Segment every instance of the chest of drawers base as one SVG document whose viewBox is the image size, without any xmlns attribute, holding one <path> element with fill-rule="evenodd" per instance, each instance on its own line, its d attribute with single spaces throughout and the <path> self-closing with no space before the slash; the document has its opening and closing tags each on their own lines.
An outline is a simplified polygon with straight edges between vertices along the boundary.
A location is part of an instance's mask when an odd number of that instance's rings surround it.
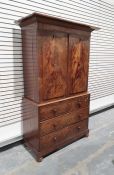
<svg viewBox="0 0 114 175">
<path fill-rule="evenodd" d="M 76 140 L 82 138 L 80 137 L 88 136 L 89 131 L 88 128 L 89 106 L 89 101 L 90 97 L 88 93 L 83 93 L 83 94 L 71 97 L 45 103 L 39 104 L 36 103 L 26 98 L 23 99 L 23 125 L 24 141 L 28 148 L 31 149 L 33 154 L 38 161 L 40 161 L 42 157 L 46 156 L 50 153 L 55 151 L 71 143 Z"/>
</svg>

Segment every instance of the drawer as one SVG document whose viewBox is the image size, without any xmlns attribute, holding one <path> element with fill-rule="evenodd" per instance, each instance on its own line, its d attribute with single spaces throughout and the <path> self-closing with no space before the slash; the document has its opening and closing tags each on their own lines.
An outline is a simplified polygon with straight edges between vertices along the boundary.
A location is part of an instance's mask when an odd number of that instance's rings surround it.
<svg viewBox="0 0 114 175">
<path fill-rule="evenodd" d="M 53 118 L 42 122 L 40 124 L 40 135 L 42 136 L 50 133 L 54 131 L 56 131 L 65 127 L 69 125 L 71 125 L 75 123 L 85 119 L 88 118 L 89 114 L 89 108 L 84 108 L 86 109 L 83 109 L 76 111 L 71 112 L 58 117 Z"/>
<path fill-rule="evenodd" d="M 61 101 L 59 101 L 52 103 L 50 103 L 39 107 L 40 122 L 41 121 L 42 121 L 52 118 L 68 113 L 74 110 L 79 110 L 77 109 L 85 108 L 89 106 L 89 94 L 84 95 L 78 96 L 71 98 Z"/>
<path fill-rule="evenodd" d="M 80 96 L 70 101 L 69 100 L 69 104 L 71 105 L 71 110 L 75 110 L 82 109 L 88 107 L 89 107 L 90 95 L 83 95 L 85 96 Z"/>
<path fill-rule="evenodd" d="M 42 105 L 39 109 L 40 117 L 40 121 L 47 120 L 47 119 L 59 116 L 69 112 L 70 108 L 70 104 L 68 104 L 68 103 L 65 99 L 64 101 L 60 101 L 60 102 L 53 103 L 43 106 Z"/>
<path fill-rule="evenodd" d="M 77 136 L 82 132 L 88 129 L 88 120 L 84 120 L 80 122 L 73 125 L 71 125 L 60 130 L 56 132 L 51 133 L 51 134 L 46 135 L 40 138 L 40 150 L 41 152 L 45 150 L 51 149 L 52 150 L 56 149 L 59 146 L 57 145 L 62 145 L 65 141 L 69 140 Z"/>
</svg>

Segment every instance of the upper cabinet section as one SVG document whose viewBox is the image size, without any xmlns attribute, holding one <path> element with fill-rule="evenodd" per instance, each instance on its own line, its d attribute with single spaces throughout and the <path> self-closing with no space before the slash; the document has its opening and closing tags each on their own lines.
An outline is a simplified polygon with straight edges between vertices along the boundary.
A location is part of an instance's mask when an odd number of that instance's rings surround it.
<svg viewBox="0 0 114 175">
<path fill-rule="evenodd" d="M 33 100 L 38 103 L 43 102 L 50 100 L 54 100 L 58 98 L 65 98 L 81 92 L 87 91 L 88 79 L 88 73 L 89 51 L 90 35 L 93 28 L 89 26 L 66 21 L 52 17 L 41 15 L 34 13 L 34 14 L 23 19 L 18 22 L 22 28 L 23 57 L 24 77 L 24 84 L 25 94 L 26 98 Z M 27 35 L 30 34 L 30 36 Z"/>
</svg>

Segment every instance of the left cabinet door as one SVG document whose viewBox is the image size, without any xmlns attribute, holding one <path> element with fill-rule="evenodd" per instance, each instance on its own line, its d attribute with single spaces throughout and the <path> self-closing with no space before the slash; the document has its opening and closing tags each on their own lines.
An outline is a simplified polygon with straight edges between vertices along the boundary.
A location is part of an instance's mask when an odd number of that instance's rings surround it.
<svg viewBox="0 0 114 175">
<path fill-rule="evenodd" d="M 40 67 L 40 78 L 39 76 L 40 83 L 39 81 L 40 89 L 39 88 L 40 95 L 40 101 L 47 100 L 59 97 L 66 96 L 67 90 L 67 81 L 66 83 L 67 77 L 67 55 L 68 43 L 67 34 L 59 32 L 51 32 L 43 30 L 38 32 L 38 55 Z"/>
</svg>

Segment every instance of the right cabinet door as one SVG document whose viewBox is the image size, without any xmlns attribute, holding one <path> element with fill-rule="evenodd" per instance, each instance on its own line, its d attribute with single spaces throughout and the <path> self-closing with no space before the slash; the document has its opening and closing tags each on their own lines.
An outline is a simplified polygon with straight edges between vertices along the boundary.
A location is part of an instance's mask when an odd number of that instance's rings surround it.
<svg viewBox="0 0 114 175">
<path fill-rule="evenodd" d="M 87 91 L 88 81 L 88 71 L 89 53 L 89 37 L 83 37 L 75 35 L 69 35 L 69 51 L 68 68 L 68 73 L 69 79 L 68 84 L 69 88 L 69 94 L 73 94 L 82 92 Z"/>
</svg>

